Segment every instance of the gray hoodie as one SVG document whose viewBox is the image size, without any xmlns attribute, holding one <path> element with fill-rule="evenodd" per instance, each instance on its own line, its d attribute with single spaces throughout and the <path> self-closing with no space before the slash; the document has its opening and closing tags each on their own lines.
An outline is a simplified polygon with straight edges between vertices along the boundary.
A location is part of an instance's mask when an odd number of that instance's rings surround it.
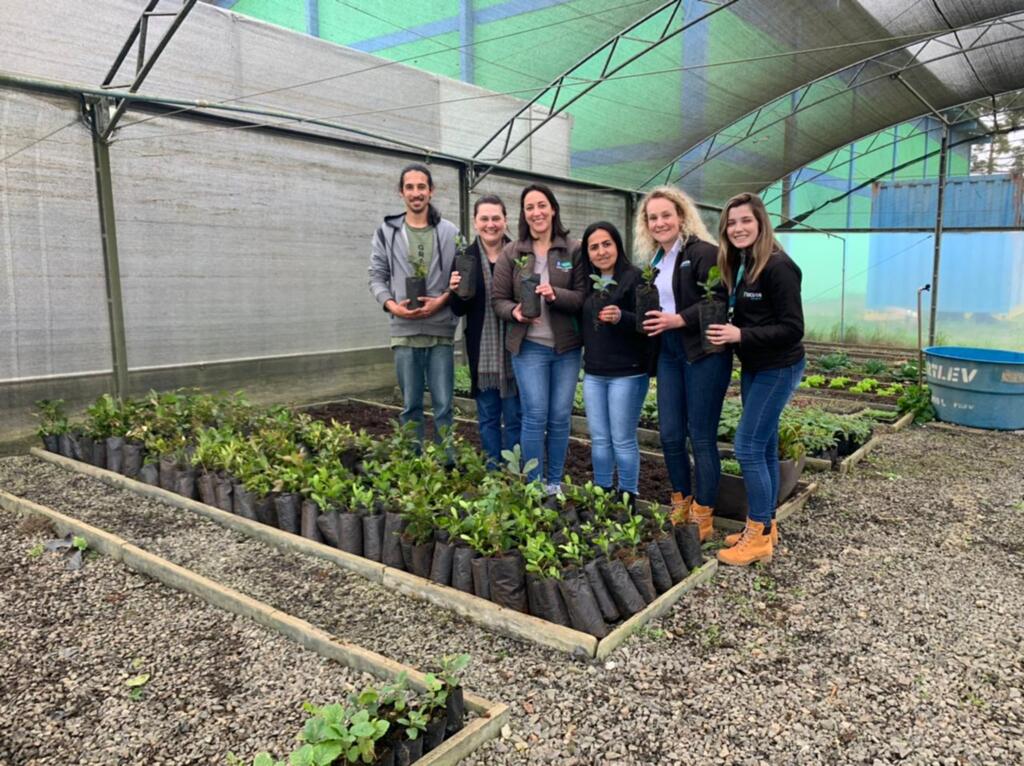
<svg viewBox="0 0 1024 766">
<path fill-rule="evenodd" d="M 405 293 L 405 278 L 412 274 L 407 252 L 409 247 L 405 227 L 405 213 L 385 217 L 374 234 L 369 269 L 369 286 L 374 297 L 382 307 L 389 300 L 400 302 L 408 297 Z M 456 252 L 455 239 L 458 229 L 453 223 L 441 217 L 434 207 L 429 206 L 428 223 L 436 229 L 434 253 L 427 275 L 427 296 L 438 296 L 447 290 Z M 391 337 L 422 335 L 453 337 L 458 320 L 446 306 L 431 317 L 417 320 L 407 320 L 389 314 Z"/>
</svg>

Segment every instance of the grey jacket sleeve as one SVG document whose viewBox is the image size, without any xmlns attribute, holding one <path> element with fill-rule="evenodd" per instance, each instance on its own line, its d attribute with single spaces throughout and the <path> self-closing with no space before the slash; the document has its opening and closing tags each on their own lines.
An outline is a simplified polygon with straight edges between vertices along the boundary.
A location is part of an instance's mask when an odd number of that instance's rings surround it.
<svg viewBox="0 0 1024 766">
<path fill-rule="evenodd" d="M 372 294 L 379 304 L 383 307 L 388 300 L 395 300 L 391 287 L 391 269 L 385 230 L 382 224 L 376 231 L 373 237 L 369 270 L 369 286 Z"/>
</svg>

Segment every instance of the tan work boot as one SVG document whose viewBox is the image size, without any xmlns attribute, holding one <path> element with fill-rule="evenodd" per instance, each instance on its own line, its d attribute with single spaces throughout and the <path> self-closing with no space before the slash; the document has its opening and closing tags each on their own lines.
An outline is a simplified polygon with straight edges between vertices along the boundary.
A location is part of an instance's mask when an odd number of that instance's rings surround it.
<svg viewBox="0 0 1024 766">
<path fill-rule="evenodd" d="M 738 542 L 732 547 L 724 549 L 718 551 L 717 558 L 722 564 L 737 566 L 746 566 L 759 561 L 767 562 L 771 560 L 773 552 L 771 533 L 772 521 L 767 525 L 754 521 L 748 518 L 745 527 Z"/>
<path fill-rule="evenodd" d="M 711 535 L 713 530 L 713 508 L 708 506 L 704 506 L 698 503 L 694 500 L 689 506 L 688 521 L 691 523 L 697 524 L 699 529 L 699 537 L 701 542 Z"/>
<path fill-rule="evenodd" d="M 682 492 L 673 492 L 670 499 L 671 509 L 669 520 L 672 524 L 676 525 L 688 523 L 689 510 L 693 500 L 692 495 L 683 496 Z"/>
<path fill-rule="evenodd" d="M 742 531 L 729 534 L 724 538 L 724 542 L 727 547 L 733 546 L 740 541 L 743 533 Z M 777 524 L 773 519 L 771 534 L 773 549 L 778 547 L 779 543 L 778 528 Z"/>
</svg>

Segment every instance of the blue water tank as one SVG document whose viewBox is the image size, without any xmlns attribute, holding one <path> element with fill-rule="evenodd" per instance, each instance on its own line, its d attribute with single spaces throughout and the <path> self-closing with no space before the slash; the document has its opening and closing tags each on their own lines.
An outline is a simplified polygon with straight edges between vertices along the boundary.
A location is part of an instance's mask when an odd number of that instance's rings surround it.
<svg viewBox="0 0 1024 766">
<path fill-rule="evenodd" d="M 964 347 L 929 347 L 924 350 L 927 380 L 931 393 L 932 402 L 940 420 L 977 428 L 1007 430 L 1024 429 L 1024 353 L 1010 351 Z"/>
</svg>

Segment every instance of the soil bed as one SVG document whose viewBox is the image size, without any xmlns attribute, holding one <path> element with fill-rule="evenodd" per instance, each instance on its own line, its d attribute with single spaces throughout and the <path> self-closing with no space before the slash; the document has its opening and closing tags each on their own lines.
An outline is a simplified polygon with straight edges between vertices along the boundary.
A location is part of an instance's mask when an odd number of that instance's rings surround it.
<svg viewBox="0 0 1024 766">
<path fill-rule="evenodd" d="M 0 764 L 224 763 L 229 750 L 249 760 L 262 749 L 281 755 L 290 751 L 307 715 L 301 708 L 304 701 L 322 704 L 339 701 L 351 690 L 376 680 L 327 660 L 262 627 L 146 578 L 99 554 L 87 554 L 82 570 L 70 573 L 56 553 L 28 554 L 35 545 L 54 536 L 46 523 L 0 509 L 0 577 L 4 581 L 0 609 L 0 645 L 4 646 L 5 681 L 0 692 Z M 127 680 L 148 673 L 149 679 L 133 699 Z"/>
</svg>

